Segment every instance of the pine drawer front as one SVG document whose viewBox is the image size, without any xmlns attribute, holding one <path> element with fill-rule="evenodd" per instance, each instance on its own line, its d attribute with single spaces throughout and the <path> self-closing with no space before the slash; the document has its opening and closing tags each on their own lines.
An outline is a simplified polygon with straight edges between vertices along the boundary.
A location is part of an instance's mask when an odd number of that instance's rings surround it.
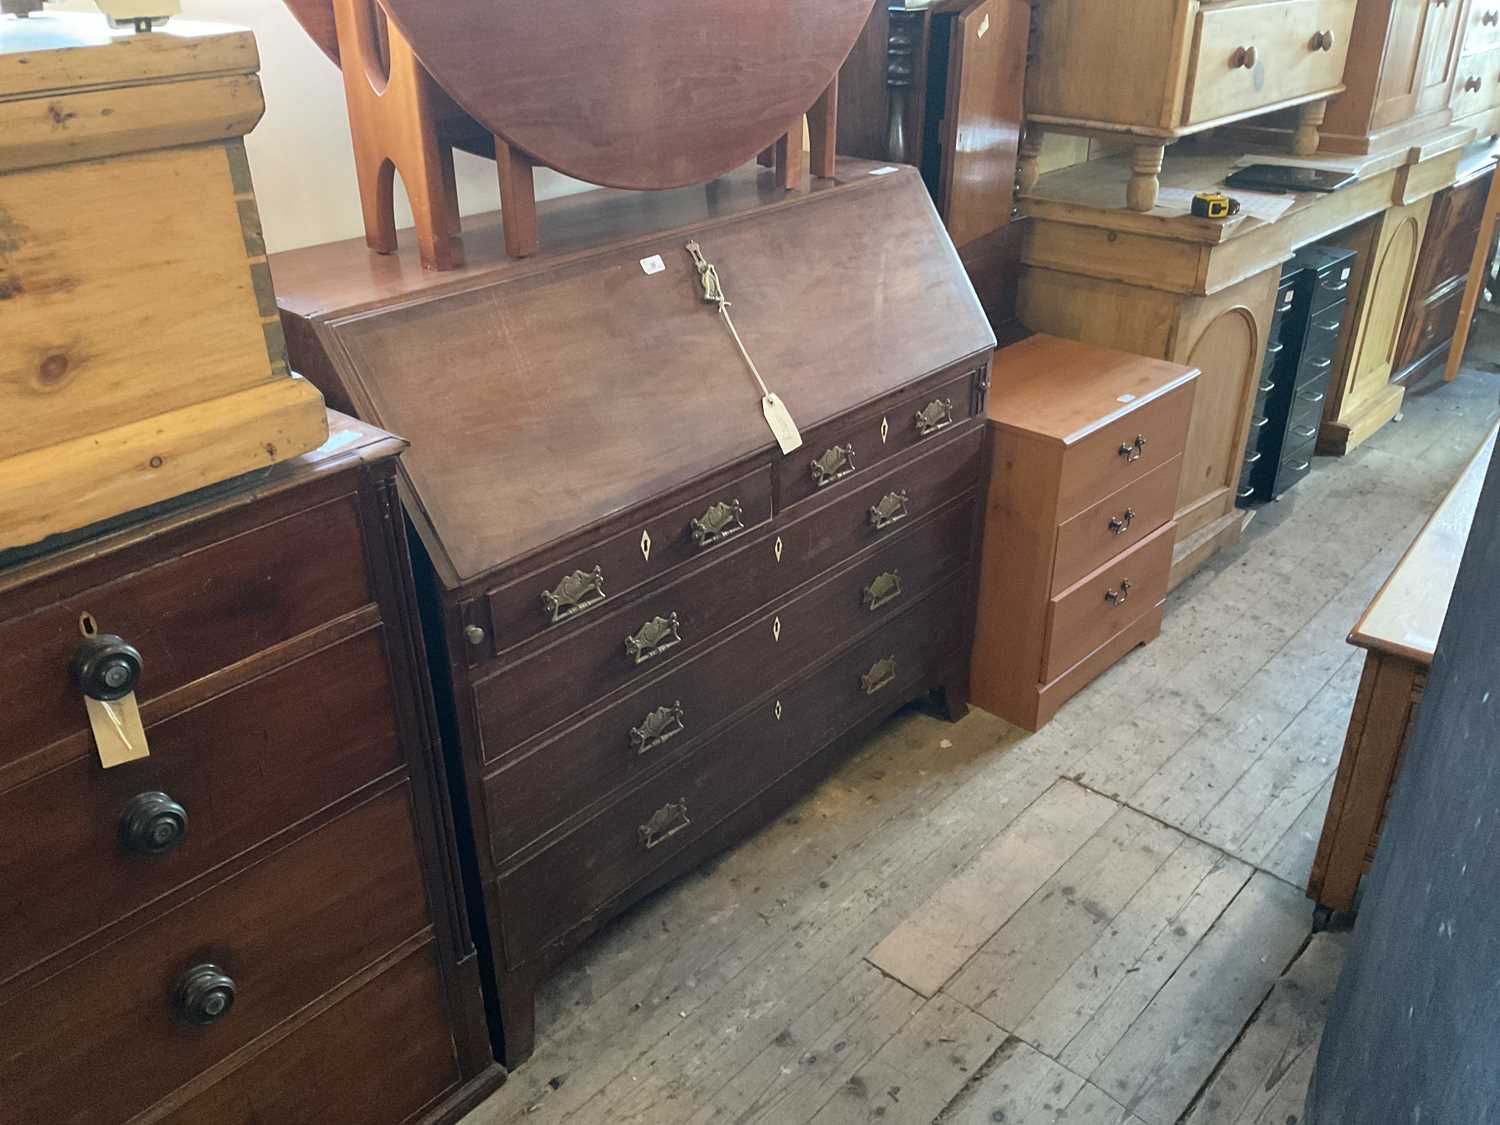
<svg viewBox="0 0 1500 1125">
<path fill-rule="evenodd" d="M 174 1110 L 154 1120 L 160 1125 L 331 1125 L 346 1122 L 362 1125 L 400 1125 L 461 1084 L 461 1077 L 440 1000 L 441 980 L 433 942 L 426 941 L 291 1034 L 200 1093 L 195 1091 Z M 306 1097 L 310 1089 L 318 1089 L 319 1099 Z"/>
<path fill-rule="evenodd" d="M 1500 104 L 1500 49 L 1492 49 L 1480 53 L 1464 56 L 1457 64 L 1451 101 L 1453 117 L 1459 119 L 1491 109 Z"/>
<path fill-rule="evenodd" d="M 135 695 L 144 707 L 161 696 L 364 607 L 373 600 L 358 512 L 353 496 L 341 498 L 100 585 L 62 591 L 46 608 L 0 623 L 0 647 L 10 655 L 10 674 L 0 679 L 0 713 L 7 715 L 7 736 L 0 744 L 0 770 L 65 737 L 91 738 L 83 698 L 70 673 L 70 663 L 81 642 L 80 621 L 87 613 L 100 633 L 117 635 L 140 652 L 143 668 Z"/>
<path fill-rule="evenodd" d="M 980 372 L 975 371 L 933 387 L 907 393 L 882 412 L 866 414 L 857 422 L 843 421 L 804 432 L 802 448 L 782 459 L 779 469 L 779 501 L 782 508 L 859 483 L 869 471 L 893 456 L 915 446 L 938 441 L 974 415 Z"/>
<path fill-rule="evenodd" d="M 0 794 L 0 883 L 18 893 L 19 910 L 0 931 L 0 983 L 371 783 L 404 767 L 382 630 L 377 626 L 147 727 L 151 756 L 102 771 L 91 753 Z"/>
<path fill-rule="evenodd" d="M 1178 456 L 1159 466 L 1058 527 L 1052 584 L 1053 591 L 1064 590 L 1089 573 L 1151 534 L 1172 518 L 1175 508 L 1181 462 Z"/>
<path fill-rule="evenodd" d="M 1058 519 L 1064 521 L 1182 454 L 1193 397 L 1190 385 L 1169 392 L 1100 427 L 1066 451 L 1059 484 Z"/>
<path fill-rule="evenodd" d="M 1493 0 L 1475 0 L 1469 14 L 1468 26 L 1462 39 L 1463 49 L 1466 54 L 1500 46 L 1500 5 Z M 1466 71 L 1465 65 L 1461 63 L 1458 72 L 1460 83 Z"/>
<path fill-rule="evenodd" d="M 833 650 L 884 624 L 967 564 L 970 552 L 975 500 L 958 501 L 895 539 L 866 550 L 833 576 L 771 610 L 725 640 L 587 718 L 557 738 L 508 759 L 484 781 L 493 857 L 500 865 L 519 850 L 628 783 L 695 749 L 756 699 Z"/>
<path fill-rule="evenodd" d="M 77 1081 L 108 1088 L 120 1122 L 128 1119 L 415 936 L 428 926 L 426 895 L 410 818 L 409 790 L 403 784 L 120 940 L 62 974 L 9 999 L 0 1010 L 0 1085 L 17 1120 L 100 1125 L 93 1101 L 74 1096 Z M 214 971 L 233 980 L 233 1003 L 225 1007 L 222 984 Z"/>
<path fill-rule="evenodd" d="M 1128 551 L 1052 598 L 1049 614 L 1046 650 L 1040 682 L 1051 682 L 1100 647 L 1166 596 L 1176 524 L 1168 524 Z"/>
<path fill-rule="evenodd" d="M 592 610 L 614 606 L 647 580 L 749 538 L 772 518 L 772 469 L 767 464 L 737 479 L 679 504 L 663 514 L 609 536 L 592 549 L 537 569 L 487 595 L 495 653 L 501 653 L 542 632 L 576 627 Z"/>
<path fill-rule="evenodd" d="M 1354 18 L 1356 0 L 1269 0 L 1259 3 L 1204 6 L 1197 17 L 1183 124 L 1196 125 L 1226 117 L 1242 116 L 1253 110 L 1340 87 Z"/>
<path fill-rule="evenodd" d="M 982 431 L 974 428 L 916 458 L 904 458 L 886 472 L 822 508 L 809 511 L 783 529 L 774 527 L 759 539 L 694 569 L 672 584 L 650 590 L 609 614 L 591 614 L 595 620 L 539 651 L 528 649 L 526 657 L 476 683 L 474 693 L 485 761 L 494 761 L 508 750 L 606 700 L 616 690 L 642 682 L 662 668 L 680 663 L 722 632 L 803 583 L 822 574 L 865 547 L 892 538 L 913 521 L 977 484 Z"/>
</svg>

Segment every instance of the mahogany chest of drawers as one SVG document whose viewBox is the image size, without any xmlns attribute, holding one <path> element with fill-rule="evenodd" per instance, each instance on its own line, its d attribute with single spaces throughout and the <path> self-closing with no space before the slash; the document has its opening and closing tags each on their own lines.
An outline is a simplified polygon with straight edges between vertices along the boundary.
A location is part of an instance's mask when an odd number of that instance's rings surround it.
<svg viewBox="0 0 1500 1125">
<path fill-rule="evenodd" d="M 459 282 L 361 308 L 356 293 L 340 313 L 325 297 L 347 283 L 339 248 L 290 254 L 276 269 L 299 369 L 313 372 L 330 394 L 413 441 L 402 465 L 403 498 L 426 557 L 421 594 L 454 788 L 464 806 L 467 871 L 483 914 L 493 1000 L 505 1062 L 513 1065 L 531 1053 L 537 980 L 611 916 L 765 820 L 807 786 L 848 742 L 915 697 L 940 688 L 950 713 L 965 707 L 985 396 L 994 337 L 920 180 L 910 168 L 872 177 L 872 165 L 841 160 L 839 182 L 761 196 L 753 173 L 682 192 L 632 198 L 605 191 L 543 209 L 542 252 L 528 261 L 484 263 L 483 245 L 470 245 Z M 772 442 L 754 381 L 704 291 L 685 245 L 691 238 L 717 269 L 744 347 L 801 426 L 802 447 L 783 456 Z M 568 226 L 623 209 L 653 230 L 680 213 L 669 233 L 597 232 L 593 249 L 563 250 Z"/>
<path fill-rule="evenodd" d="M 454 1121 L 504 1076 L 489 1050 L 476 959 L 458 887 L 451 821 L 439 765 L 393 478 L 399 439 L 333 414 L 330 439 L 321 449 L 82 544 L 0 570 L 0 640 L 11 659 L 0 693 L 7 737 L 0 744 L 0 883 L 5 889 L 0 951 L 0 1118 L 41 1122 L 385 1123 Z M 71 662 L 87 627 L 110 655 L 141 658 L 137 687 L 150 756 L 102 769 Z"/>
<path fill-rule="evenodd" d="M 1170 573 L 1185 445 L 1197 370 L 1046 335 L 1036 335 L 996 352 L 987 415 L 991 457 L 971 683 L 974 703 L 1032 731 L 1045 724 L 1064 702 L 1125 653 L 1159 634 Z"/>
</svg>

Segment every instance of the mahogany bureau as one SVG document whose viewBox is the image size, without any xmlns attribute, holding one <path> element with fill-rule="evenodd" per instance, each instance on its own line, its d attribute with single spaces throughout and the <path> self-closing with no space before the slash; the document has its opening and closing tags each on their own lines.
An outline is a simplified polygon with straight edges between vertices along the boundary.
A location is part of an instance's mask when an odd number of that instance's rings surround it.
<svg viewBox="0 0 1500 1125">
<path fill-rule="evenodd" d="M 1032 731 L 1046 723 L 1064 702 L 1126 653 L 1159 634 L 1170 574 L 1185 445 L 1198 372 L 1192 368 L 1045 335 L 1036 335 L 996 352 L 987 414 L 991 455 L 972 677 L 974 703 Z"/>
<path fill-rule="evenodd" d="M 761 823 L 806 788 L 849 742 L 914 698 L 940 688 L 950 715 L 965 708 L 986 386 L 994 337 L 916 171 L 840 160 L 840 181 L 759 196 L 753 170 L 701 188 L 641 197 L 602 191 L 544 208 L 540 254 L 524 262 L 484 261 L 484 245 L 470 240 L 458 279 L 365 305 L 350 278 L 360 270 L 395 287 L 390 261 L 361 267 L 338 248 L 290 254 L 275 265 L 297 366 L 371 420 L 400 429 L 413 443 L 402 463 L 403 499 L 426 558 L 419 581 L 452 781 L 466 812 L 466 870 L 482 913 L 504 1061 L 515 1066 L 534 1046 L 533 996 L 540 977 L 611 916 Z M 780 454 L 762 416 L 759 391 L 713 305 L 707 305 L 687 241 L 715 265 L 745 348 L 801 426 L 802 447 Z M 566 252 L 548 217 L 595 228 L 598 245 Z M 627 217 L 610 239 L 603 223 Z"/>
<path fill-rule="evenodd" d="M 330 440 L 318 450 L 52 553 L 0 569 L 0 638 L 11 664 L 0 685 L 0 888 L 0 1120 L 98 1125 L 116 1122 L 438 1123 L 455 1120 L 504 1077 L 489 1049 L 475 957 L 460 894 L 393 477 L 401 440 L 330 413 Z M 102 689 L 69 666 L 82 647 L 125 669 L 133 659 L 150 756 L 102 769 L 83 696 Z"/>
</svg>

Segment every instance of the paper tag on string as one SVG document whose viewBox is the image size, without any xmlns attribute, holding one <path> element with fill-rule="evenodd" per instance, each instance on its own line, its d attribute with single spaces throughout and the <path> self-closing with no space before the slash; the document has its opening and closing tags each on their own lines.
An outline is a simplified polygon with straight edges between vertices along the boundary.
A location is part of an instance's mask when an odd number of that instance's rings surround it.
<svg viewBox="0 0 1500 1125">
<path fill-rule="evenodd" d="M 149 748 L 135 695 L 131 693 L 118 700 L 102 701 L 89 697 L 84 698 L 101 764 L 106 769 L 149 756 Z"/>
<path fill-rule="evenodd" d="M 766 393 L 762 400 L 763 410 L 767 422 L 783 454 L 789 454 L 802 447 L 802 440 L 797 427 L 788 409 L 775 393 Z"/>
</svg>

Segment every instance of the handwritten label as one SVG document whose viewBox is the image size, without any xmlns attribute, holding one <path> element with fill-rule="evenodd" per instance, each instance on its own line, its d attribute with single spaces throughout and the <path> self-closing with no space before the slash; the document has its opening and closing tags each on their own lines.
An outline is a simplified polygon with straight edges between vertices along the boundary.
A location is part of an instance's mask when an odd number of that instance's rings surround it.
<svg viewBox="0 0 1500 1125">
<path fill-rule="evenodd" d="M 777 441 L 779 448 L 784 455 L 792 452 L 801 447 L 802 441 L 799 431 L 788 409 L 775 393 L 769 392 L 763 396 L 763 411 L 768 425 Z"/>
<path fill-rule="evenodd" d="M 653 275 L 664 271 L 666 267 L 663 258 L 659 255 L 653 255 L 640 260 L 640 265 L 643 271 L 647 275 Z"/>
<path fill-rule="evenodd" d="M 149 756 L 149 749 L 135 695 L 131 693 L 116 701 L 100 701 L 88 696 L 84 699 L 101 764 L 105 769 Z"/>
</svg>

